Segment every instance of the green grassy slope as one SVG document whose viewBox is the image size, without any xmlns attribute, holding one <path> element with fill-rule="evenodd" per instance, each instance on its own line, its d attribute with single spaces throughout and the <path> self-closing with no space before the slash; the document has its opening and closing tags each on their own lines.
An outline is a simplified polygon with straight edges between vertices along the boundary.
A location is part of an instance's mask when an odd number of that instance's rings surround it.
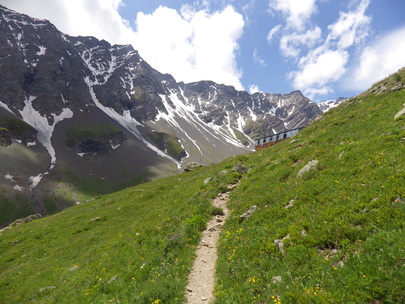
<svg viewBox="0 0 405 304">
<path fill-rule="evenodd" d="M 184 290 L 200 232 L 213 211 L 209 201 L 220 191 L 226 191 L 226 186 L 236 182 L 241 175 L 231 171 L 232 164 L 239 162 L 237 157 L 227 163 L 212 167 L 200 168 L 192 172 L 159 180 L 100 197 L 91 202 L 70 208 L 50 217 L 34 221 L 3 232 L 0 238 L 0 299 L 5 303 L 28 303 L 32 301 L 39 303 L 150 303 L 159 300 L 165 303 L 182 303 Z M 203 183 L 208 175 L 214 178 L 207 184 Z"/>
<path fill-rule="evenodd" d="M 200 231 L 212 212 L 210 199 L 227 190 L 227 186 L 241 180 L 240 185 L 231 192 L 229 206 L 231 213 L 220 241 L 215 303 L 405 303 L 405 273 L 404 269 L 405 243 L 404 225 L 405 213 L 405 115 L 394 120 L 394 116 L 404 107 L 405 90 L 393 91 L 389 90 L 379 95 L 378 90 L 358 96 L 326 114 L 296 136 L 273 147 L 253 154 L 234 157 L 216 165 L 141 185 L 98 198 L 91 202 L 73 207 L 55 215 L 4 231 L 0 237 L 0 298 L 5 303 L 174 303 L 181 303 Z M 385 81 L 389 89 L 405 79 L 404 70 Z M 297 178 L 298 172 L 311 160 L 318 160 L 316 168 Z M 256 203 L 258 209 L 242 223 L 239 216 Z M 231 169 L 240 162 L 251 171 L 242 176 Z M 274 240 L 284 239 L 282 253 Z"/>
<path fill-rule="evenodd" d="M 401 110 L 405 101 L 405 90 L 376 94 L 364 94 L 325 114 L 322 119 L 298 134 L 292 141 L 284 142 L 271 149 L 252 155 L 249 159 L 251 170 L 234 192 L 230 208 L 235 210 L 225 226 L 227 230 L 222 239 L 218 268 L 217 303 L 405 303 L 405 232 L 405 116 L 394 120 L 395 114 Z M 254 204 L 259 205 L 258 212 L 240 224 L 237 217 Z M 297 178 L 298 171 L 311 160 L 319 161 L 316 169 Z M 283 254 L 274 241 L 284 239 Z M 293 207 L 286 208 L 293 199 Z"/>
</svg>

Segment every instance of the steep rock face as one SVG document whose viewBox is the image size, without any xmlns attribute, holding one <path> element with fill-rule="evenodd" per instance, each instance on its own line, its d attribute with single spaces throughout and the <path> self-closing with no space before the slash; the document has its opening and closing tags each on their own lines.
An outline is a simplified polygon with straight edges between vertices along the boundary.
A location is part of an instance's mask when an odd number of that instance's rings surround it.
<svg viewBox="0 0 405 304">
<path fill-rule="evenodd" d="M 0 25 L 1 32 L 0 39 L 1 72 L 0 79 L 0 100 L 12 109 L 14 113 L 23 110 L 26 101 L 29 96 L 35 96 L 34 107 L 42 116 L 46 116 L 51 124 L 53 119 L 51 113 L 60 114 L 65 106 L 65 101 L 69 100 L 79 107 L 90 102 L 90 96 L 85 89 L 85 83 L 77 76 L 84 72 L 82 64 L 73 46 L 64 34 L 58 31 L 52 24 L 45 20 L 40 20 L 14 13 L 4 8 L 1 13 L 2 19 Z"/>
<path fill-rule="evenodd" d="M 2 44 L 0 51 L 3 56 L 1 69 L 11 73 L 2 73 L 0 88 L 0 101 L 6 109 L 18 116 L 26 108 L 33 109 L 51 125 L 57 120 L 71 119 L 76 111 L 89 111 L 95 106 L 127 129 L 148 146 L 140 128 L 145 124 L 161 131 L 164 129 L 179 135 L 178 128 L 187 116 L 185 127 L 202 129 L 211 134 L 219 134 L 217 139 L 222 142 L 228 142 L 227 149 L 236 150 L 230 153 L 241 153 L 244 145 L 249 146 L 255 137 L 283 131 L 289 129 L 304 126 L 320 112 L 317 106 L 306 98 L 298 91 L 283 95 L 258 93 L 251 95 L 244 91 L 237 91 L 233 87 L 206 81 L 188 84 L 177 83 L 173 77 L 159 73 L 148 65 L 130 45 L 111 45 L 104 40 L 100 41 L 92 37 L 72 37 L 62 34 L 49 22 L 18 14 L 3 7 L 1 27 L 4 34 L 0 37 Z M 193 137 L 185 140 L 190 130 L 185 129 L 180 139 L 182 146 L 194 145 Z M 218 161 L 208 157 L 207 162 Z M 37 121 L 31 121 L 31 125 L 35 125 Z M 21 118 L 29 123 L 26 117 Z M 205 147 L 197 147 L 202 151 Z"/>
<path fill-rule="evenodd" d="M 159 73 L 152 69 L 139 55 L 130 45 L 123 46 L 117 45 L 111 46 L 107 41 L 99 41 L 92 37 L 70 37 L 71 40 L 90 74 L 83 75 L 85 82 L 91 86 L 98 101 L 104 106 L 110 108 L 120 115 L 127 111 L 139 122 L 150 120 L 157 116 L 157 108 L 162 108 L 161 99 L 158 94 L 163 94 L 164 90 L 160 82 L 157 78 Z"/>
<path fill-rule="evenodd" d="M 50 22 L 29 17 L 0 6 L 0 125 L 3 129 L 4 142 L 10 143 L 10 135 L 13 140 L 11 146 L 0 147 L 0 162 L 9 161 L 0 167 L 0 184 L 8 190 L 21 192 L 34 199 L 34 210 L 42 214 L 59 210 L 77 200 L 85 198 L 87 194 L 80 190 L 84 182 L 95 181 L 103 185 L 103 190 L 108 191 L 110 185 L 123 185 L 126 181 L 140 177 L 159 176 L 176 172 L 189 161 L 207 164 L 219 161 L 230 156 L 251 151 L 255 138 L 306 125 L 321 112 L 318 107 L 298 91 L 283 95 L 258 93 L 251 95 L 244 91 L 237 91 L 234 87 L 203 81 L 188 84 L 177 82 L 170 74 L 162 74 L 155 70 L 129 45 L 113 45 L 93 37 L 71 37 L 60 32 Z M 85 128 L 108 123 L 118 130 L 113 137 L 84 136 L 73 140 L 69 136 L 69 130 L 76 125 Z M 3 117 L 10 117 L 25 124 L 23 135 L 10 132 Z M 62 183 L 77 195 L 70 198 L 60 197 L 55 181 Z M 28 156 L 36 162 L 31 165 L 18 165 L 18 160 Z M 8 176 L 11 169 L 18 185 L 2 177 Z M 56 206 L 46 207 L 42 202 L 47 199 L 56 202 Z"/>
<path fill-rule="evenodd" d="M 244 91 L 236 91 L 234 87 L 216 84 L 212 82 L 198 82 L 184 85 L 184 89 L 185 95 L 194 107 L 195 111 L 204 122 L 213 124 L 219 127 L 227 127 L 230 129 L 237 130 L 253 139 L 260 136 L 269 135 L 287 130 L 305 126 L 314 118 L 321 113 L 317 105 L 304 97 L 300 91 L 295 91 L 289 94 L 272 94 L 256 93 L 251 95 Z"/>
<path fill-rule="evenodd" d="M 76 136 L 68 133 L 68 140 L 66 145 L 76 153 L 79 154 L 88 154 L 93 155 L 106 153 L 114 150 L 118 148 L 128 137 L 121 131 L 117 130 L 118 131 L 97 133 L 89 131 L 83 133 Z"/>
</svg>

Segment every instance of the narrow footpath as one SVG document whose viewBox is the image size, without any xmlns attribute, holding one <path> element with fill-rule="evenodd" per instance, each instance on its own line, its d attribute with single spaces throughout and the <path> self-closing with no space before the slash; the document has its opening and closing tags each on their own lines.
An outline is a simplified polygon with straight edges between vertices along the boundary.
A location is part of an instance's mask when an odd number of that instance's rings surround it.
<svg viewBox="0 0 405 304">
<path fill-rule="evenodd" d="M 186 304 L 202 304 L 209 303 L 214 300 L 215 267 L 217 258 L 217 244 L 222 227 L 229 215 L 227 204 L 229 196 L 229 192 L 219 194 L 219 196 L 212 200 L 212 206 L 222 208 L 224 215 L 220 216 L 220 215 L 213 216 L 211 220 L 207 224 L 207 228 L 202 233 L 201 239 L 196 251 L 196 258 L 189 276 L 186 294 Z M 232 188 L 236 186 L 234 184 Z"/>
</svg>

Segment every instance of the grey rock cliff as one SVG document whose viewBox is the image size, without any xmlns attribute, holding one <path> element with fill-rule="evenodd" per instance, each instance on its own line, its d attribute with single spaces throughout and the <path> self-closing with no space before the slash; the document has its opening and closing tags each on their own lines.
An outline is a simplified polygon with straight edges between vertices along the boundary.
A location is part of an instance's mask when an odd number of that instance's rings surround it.
<svg viewBox="0 0 405 304">
<path fill-rule="evenodd" d="M 252 151 L 254 139 L 306 125 L 321 112 L 317 105 L 297 91 L 286 94 L 272 94 L 256 93 L 252 95 L 229 86 L 207 81 L 189 83 L 177 82 L 171 75 L 158 72 L 145 62 L 131 45 L 112 45 L 106 41 L 90 37 L 72 37 L 61 32 L 48 21 L 29 17 L 0 6 L 0 127 L 4 129 L 2 137 L 7 146 L 0 146 L 0 183 L 8 191 L 21 191 L 31 198 L 42 213 L 46 208 L 40 205 L 44 198 L 45 192 L 52 196 L 49 200 L 56 202 L 58 210 L 71 203 L 60 200 L 54 184 L 54 178 L 81 176 L 88 180 L 105 181 L 106 185 L 119 184 L 150 172 L 159 172 L 158 176 L 177 172 L 188 163 L 210 164 L 234 155 Z M 121 132 L 111 138 L 88 136 L 73 140 L 68 137 L 68 130 L 74 126 L 86 126 L 111 124 Z M 25 131 L 21 133 L 10 131 L 2 117 L 11 117 L 25 125 Z M 19 183 L 13 184 L 4 178 L 11 170 Z"/>
</svg>

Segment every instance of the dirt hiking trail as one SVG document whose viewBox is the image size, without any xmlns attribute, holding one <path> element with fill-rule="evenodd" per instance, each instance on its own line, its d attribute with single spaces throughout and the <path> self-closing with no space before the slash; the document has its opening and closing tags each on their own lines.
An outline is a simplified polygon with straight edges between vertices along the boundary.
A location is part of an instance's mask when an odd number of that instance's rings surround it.
<svg viewBox="0 0 405 304">
<path fill-rule="evenodd" d="M 188 281 L 186 293 L 186 300 L 185 304 L 203 304 L 212 302 L 214 298 L 215 267 L 218 254 L 217 251 L 217 244 L 222 227 L 229 215 L 229 211 L 227 207 L 227 203 L 229 198 L 229 192 L 219 194 L 216 198 L 212 200 L 212 205 L 223 210 L 224 215 L 215 215 L 207 224 L 207 228 L 202 233 L 201 239 L 196 251 L 196 257 Z M 232 189 L 238 185 L 232 185 L 229 189 Z"/>
</svg>

